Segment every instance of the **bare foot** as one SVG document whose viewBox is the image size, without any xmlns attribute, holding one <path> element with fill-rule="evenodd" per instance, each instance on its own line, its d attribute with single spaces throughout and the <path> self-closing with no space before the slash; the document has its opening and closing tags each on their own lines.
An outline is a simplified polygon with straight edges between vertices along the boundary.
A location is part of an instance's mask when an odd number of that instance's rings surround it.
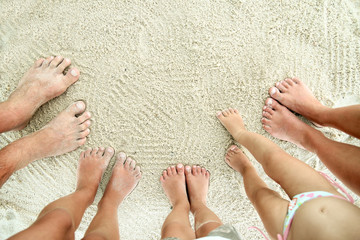
<svg viewBox="0 0 360 240">
<path fill-rule="evenodd" d="M 225 161 L 231 168 L 240 173 L 241 173 L 242 176 L 243 174 L 247 168 L 252 167 L 253 167 L 249 160 L 246 156 L 236 145 L 232 145 L 228 150 L 225 157 Z"/>
<path fill-rule="evenodd" d="M 195 209 L 199 209 L 197 205 L 202 204 L 206 205 L 206 202 L 209 184 L 210 176 L 210 174 L 206 169 L 199 166 L 186 166 L 185 169 L 186 181 L 188 192 L 190 202 L 191 210 L 194 214 Z"/>
<path fill-rule="evenodd" d="M 68 108 L 63 111 L 54 119 L 45 126 L 39 131 L 32 134 L 36 139 L 36 141 L 40 144 L 38 149 L 36 149 L 37 153 L 37 159 L 47 157 L 60 155 L 74 150 L 86 142 L 86 137 L 89 135 L 90 131 L 89 127 L 91 123 L 90 119 L 91 115 L 89 112 L 85 112 L 85 103 L 81 101 L 78 101 L 69 106 Z"/>
<path fill-rule="evenodd" d="M 276 87 L 270 87 L 269 92 L 270 96 L 280 102 L 280 103 L 293 111 L 298 113 L 302 115 L 320 126 L 322 123 L 319 117 L 323 111 L 328 109 L 320 103 L 314 96 L 309 89 L 303 82 L 296 78 L 288 78 L 277 83 L 276 82 Z"/>
<path fill-rule="evenodd" d="M 180 204 L 184 204 L 189 209 L 190 207 L 187 196 L 184 170 L 184 166 L 182 164 L 178 164 L 175 168 L 175 166 L 168 167 L 168 169 L 163 171 L 163 173 L 160 179 L 163 188 L 166 195 L 170 201 L 173 207 L 174 206 Z"/>
<path fill-rule="evenodd" d="M 9 97 L 7 101 L 10 105 L 11 112 L 17 117 L 16 128 L 20 129 L 25 127 L 32 116 L 41 105 L 65 92 L 67 88 L 79 79 L 79 71 L 75 68 L 70 69 L 65 76 L 64 71 L 71 63 L 70 59 L 64 58 L 60 56 L 54 57 L 49 57 L 46 59 L 40 59 L 36 61 L 32 67 L 28 70 L 20 81 L 16 89 Z"/>
<path fill-rule="evenodd" d="M 102 177 L 105 170 L 110 160 L 114 154 L 114 149 L 109 147 L 105 149 L 103 146 L 99 148 L 89 149 L 81 153 L 77 171 L 77 186 L 76 190 L 87 190 L 92 196 L 92 201 L 95 196 L 97 189 Z"/>
<path fill-rule="evenodd" d="M 237 139 L 239 135 L 240 134 L 245 130 L 246 132 L 243 121 L 237 109 L 235 109 L 229 108 L 229 109 L 217 112 L 217 117 L 220 121 L 222 124 L 234 138 L 235 139 Z"/>
<path fill-rule="evenodd" d="M 264 129 L 273 136 L 282 140 L 288 141 L 293 143 L 297 145 L 302 148 L 305 148 L 305 135 L 308 130 L 312 128 L 300 120 L 292 113 L 285 107 L 281 105 L 275 100 L 271 98 L 269 98 L 265 101 L 265 105 L 263 109 L 263 117 L 261 120 Z"/>
<path fill-rule="evenodd" d="M 137 185 L 141 178 L 141 174 L 140 167 L 136 166 L 136 162 L 132 159 L 130 157 L 126 157 L 126 153 L 120 152 L 117 156 L 115 165 L 112 172 L 112 175 L 109 181 L 105 190 L 104 195 L 100 202 L 110 204 L 117 207 L 125 198 L 127 196 L 132 192 Z"/>
</svg>

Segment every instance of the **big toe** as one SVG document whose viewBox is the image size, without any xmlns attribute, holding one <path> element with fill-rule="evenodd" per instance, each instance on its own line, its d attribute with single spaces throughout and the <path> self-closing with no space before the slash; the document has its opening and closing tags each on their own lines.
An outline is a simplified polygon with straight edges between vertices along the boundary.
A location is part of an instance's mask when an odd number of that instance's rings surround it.
<svg viewBox="0 0 360 240">
<path fill-rule="evenodd" d="M 269 90 L 269 93 L 271 97 L 279 101 L 281 101 L 282 97 L 282 95 L 279 90 L 279 89 L 275 87 L 271 87 Z"/>
<path fill-rule="evenodd" d="M 104 158 L 106 163 L 109 163 L 110 160 L 114 154 L 114 149 L 110 147 L 108 147 L 107 149 L 106 147 L 104 154 Z"/>
<path fill-rule="evenodd" d="M 183 164 L 178 164 L 176 167 L 178 174 L 184 174 L 184 168 Z"/>
<path fill-rule="evenodd" d="M 274 110 L 278 110 L 282 107 L 281 106 L 275 99 L 271 98 L 267 98 L 265 102 L 265 105 L 269 107 Z"/>
<path fill-rule="evenodd" d="M 64 77 L 64 81 L 67 86 L 69 86 L 76 82 L 79 78 L 80 74 L 79 70 L 75 68 L 71 68 L 73 69 L 70 69 Z"/>
<path fill-rule="evenodd" d="M 85 103 L 82 101 L 78 101 L 68 107 L 68 112 L 69 112 L 74 116 L 80 114 L 84 112 L 86 107 Z"/>
</svg>

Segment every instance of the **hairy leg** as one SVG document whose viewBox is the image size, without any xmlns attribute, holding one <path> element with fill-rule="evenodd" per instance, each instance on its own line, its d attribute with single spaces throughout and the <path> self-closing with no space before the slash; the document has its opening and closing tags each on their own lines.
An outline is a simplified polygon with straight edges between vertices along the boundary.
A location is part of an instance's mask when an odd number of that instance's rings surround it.
<svg viewBox="0 0 360 240">
<path fill-rule="evenodd" d="M 181 163 L 176 166 L 172 166 L 165 170 L 160 178 L 161 183 L 165 193 L 170 201 L 173 208 L 171 212 L 165 220 L 162 227 L 161 234 L 161 238 L 174 237 L 180 238 L 181 240 L 195 239 L 195 234 L 191 226 L 189 218 L 190 205 L 188 201 L 186 190 L 185 178 L 184 171 L 184 167 Z"/>
<path fill-rule="evenodd" d="M 264 181 L 259 177 L 255 169 L 249 160 L 237 146 L 233 145 L 228 151 L 225 158 L 225 162 L 232 168 L 243 176 L 244 186 L 248 197 L 257 211 L 267 231 L 271 237 L 276 238 L 277 234 L 282 234 L 285 219 L 289 202 L 281 197 L 278 193 L 268 188 Z"/>
<path fill-rule="evenodd" d="M 281 105 L 275 100 L 270 98 L 266 100 L 263 114 L 264 118 L 261 120 L 263 124 L 263 128 L 273 136 L 283 140 L 289 141 L 299 146 L 317 154 L 323 163 L 345 184 L 353 191 L 360 196 L 360 176 L 358 173 L 358 169 L 360 169 L 360 148 L 355 146 L 334 141 L 327 138 L 319 131 L 309 126 L 301 121 L 285 107 Z"/>
<path fill-rule="evenodd" d="M 290 198 L 300 193 L 310 191 L 326 191 L 334 194 L 339 195 L 335 188 L 323 177 L 317 172 L 309 166 L 301 161 L 289 155 L 278 146 L 266 138 L 258 134 L 247 131 L 244 126 L 242 119 L 237 110 L 229 109 L 217 114 L 218 118 L 234 138 L 236 140 L 250 151 L 251 153 L 263 167 L 266 173 L 274 180 L 279 183 L 289 196 Z"/>
<path fill-rule="evenodd" d="M 75 192 L 69 195 L 59 199 L 51 203 L 44 208 L 39 215 L 37 220 L 27 229 L 10 238 L 11 239 L 74 239 L 74 233 L 77 228 L 86 209 L 93 201 L 101 178 L 114 152 L 112 148 L 103 149 L 105 148 L 97 148 L 95 149 L 89 149 L 86 151 L 81 153 L 78 168 L 78 180 Z"/>
<path fill-rule="evenodd" d="M 90 124 L 90 112 L 85 112 L 85 104 L 80 101 L 71 105 L 43 128 L 38 131 L 20 139 L 12 143 L 0 150 L 0 188 L 12 174 L 12 173 L 26 166 L 30 163 L 36 160 L 47 157 L 59 155 L 72 151 L 85 143 L 87 137 L 90 132 L 89 128 Z"/>
<path fill-rule="evenodd" d="M 191 167 L 186 165 L 185 170 L 186 180 L 189 197 L 190 203 L 190 208 L 195 218 L 195 230 L 196 238 L 206 237 L 211 231 L 223 225 L 222 221 L 218 218 L 216 214 L 209 209 L 206 204 L 206 200 L 207 196 L 210 177 L 209 173 L 206 169 L 199 166 L 195 166 Z"/>
<path fill-rule="evenodd" d="M 25 127 L 32 116 L 39 107 L 48 101 L 62 94 L 71 85 L 79 79 L 79 72 L 75 67 L 69 70 L 65 76 L 64 71 L 71 63 L 70 59 L 69 59 L 58 56 L 56 57 L 49 57 L 46 59 L 41 59 L 37 60 L 20 81 L 16 89 L 9 97 L 7 101 L 0 103 L 0 132 L 3 132 L 16 129 L 21 129 Z"/>
<path fill-rule="evenodd" d="M 114 167 L 111 178 L 106 188 L 104 195 L 98 205 L 98 211 L 87 230 L 83 239 L 104 239 L 102 240 L 111 239 L 120 239 L 118 220 L 118 207 L 122 202 L 134 189 L 137 185 L 141 177 L 140 167 L 136 166 L 136 162 L 129 157 L 127 159 L 125 153 L 122 152 L 117 155 L 117 161 Z"/>
<path fill-rule="evenodd" d="M 356 105 L 338 108 L 329 108 L 324 106 L 316 99 L 308 88 L 303 82 L 296 78 L 288 78 L 283 81 L 278 82 L 275 87 L 269 88 L 269 94 L 283 105 L 292 110 L 302 115 L 315 123 L 323 126 L 334 127 L 355 137 L 360 139 L 360 105 Z"/>
</svg>

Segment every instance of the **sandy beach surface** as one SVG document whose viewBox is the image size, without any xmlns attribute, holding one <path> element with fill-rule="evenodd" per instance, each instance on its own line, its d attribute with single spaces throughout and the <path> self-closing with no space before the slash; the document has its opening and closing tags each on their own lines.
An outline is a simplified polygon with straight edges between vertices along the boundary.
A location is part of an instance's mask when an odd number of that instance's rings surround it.
<svg viewBox="0 0 360 240">
<path fill-rule="evenodd" d="M 316 169 L 333 176 L 315 155 L 286 142 L 275 139 L 263 130 L 260 123 L 262 108 L 270 87 L 286 77 L 296 76 L 304 81 L 323 104 L 332 107 L 360 103 L 360 4 L 350 0 L 329 0 L 242 1 L 228 0 L 140 1 L 96 0 L 6 1 L 2 0 L 0 6 L 0 101 L 4 101 L 16 87 L 19 80 L 36 59 L 53 55 L 67 56 L 81 72 L 80 80 L 68 89 L 66 93 L 40 107 L 25 130 L 0 134 L 0 148 L 42 127 L 70 104 L 79 99 L 85 100 L 92 117 L 91 134 L 85 146 L 65 155 L 40 160 L 15 173 L 0 190 L 0 239 L 4 239 L 29 226 L 45 205 L 75 190 L 76 168 L 80 152 L 88 147 L 111 146 L 118 152 L 124 151 L 134 158 L 142 168 L 143 178 L 135 190 L 119 208 L 120 233 L 123 240 L 159 239 L 161 226 L 170 210 L 170 205 L 158 181 L 162 170 L 175 163 L 198 164 L 207 168 L 212 173 L 208 199 L 209 207 L 226 223 L 232 223 L 244 239 L 262 239 L 261 234 L 247 227 L 256 226 L 264 231 L 261 220 L 245 194 L 242 178 L 224 163 L 224 153 L 234 141 L 214 116 L 217 111 L 230 107 L 239 108 L 248 129 L 268 137 L 288 152 Z M 80 240 L 96 211 L 96 207 L 111 173 L 112 159 L 97 194 L 94 204 L 86 211 L 75 238 Z M 321 128 L 328 138 L 360 146 L 360 141 L 334 129 Z M 285 194 L 265 173 L 250 153 L 244 151 L 271 188 Z M 352 193 L 358 207 L 360 203 L 359 197 Z"/>
</svg>

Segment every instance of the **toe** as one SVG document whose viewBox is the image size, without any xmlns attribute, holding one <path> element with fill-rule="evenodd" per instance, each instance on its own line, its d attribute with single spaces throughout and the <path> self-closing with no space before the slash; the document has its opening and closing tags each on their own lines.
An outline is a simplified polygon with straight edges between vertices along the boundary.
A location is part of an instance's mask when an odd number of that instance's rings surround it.
<svg viewBox="0 0 360 240">
<path fill-rule="evenodd" d="M 138 166 L 136 166 L 134 172 L 135 177 L 136 176 L 140 174 L 141 172 L 140 167 Z"/>
<path fill-rule="evenodd" d="M 93 148 L 87 148 L 87 150 L 85 152 L 85 157 L 86 157 L 90 156 L 92 149 Z"/>
<path fill-rule="evenodd" d="M 117 156 L 117 162 L 115 163 L 122 165 L 123 167 L 125 160 L 126 162 L 126 154 L 124 152 L 120 152 Z"/>
<path fill-rule="evenodd" d="M 298 84 L 302 84 L 302 82 L 297 78 L 292 78 L 291 81 L 292 79 L 293 83 Z"/>
<path fill-rule="evenodd" d="M 90 120 L 86 120 L 85 122 L 79 125 L 79 127 L 80 131 L 84 131 L 85 130 L 91 125 L 91 121 Z"/>
<path fill-rule="evenodd" d="M 69 112 L 74 116 L 80 114 L 84 112 L 85 108 L 86 107 L 84 102 L 83 101 L 80 101 L 76 102 L 68 107 L 68 112 Z"/>
<path fill-rule="evenodd" d="M 130 164 L 130 170 L 134 170 L 136 165 L 136 161 L 134 160 L 132 160 Z"/>
<path fill-rule="evenodd" d="M 185 175 L 191 174 L 191 167 L 187 165 L 185 167 Z"/>
<path fill-rule="evenodd" d="M 271 127 L 267 125 L 263 125 L 263 129 L 267 131 L 267 132 L 271 134 Z"/>
<path fill-rule="evenodd" d="M 205 173 L 207 172 L 205 168 L 201 168 L 201 174 L 203 175 L 207 174 Z"/>
<path fill-rule="evenodd" d="M 64 58 L 62 56 L 58 56 L 56 57 L 51 61 L 50 66 L 51 68 L 55 68 L 62 62 Z"/>
<path fill-rule="evenodd" d="M 71 69 L 67 72 L 67 73 L 64 78 L 64 83 L 65 81 L 66 86 L 69 86 L 76 82 L 79 78 L 80 73 L 78 69 L 74 68 L 73 68 Z"/>
<path fill-rule="evenodd" d="M 274 87 L 272 87 L 269 89 L 269 93 L 271 97 L 279 101 L 281 101 L 282 97 L 282 96 L 278 88 Z"/>
<path fill-rule="evenodd" d="M 162 175 L 164 179 L 164 180 L 169 177 L 168 174 L 167 170 L 164 170 Z"/>
<path fill-rule="evenodd" d="M 57 73 L 59 73 L 59 74 L 64 72 L 65 68 L 68 68 L 66 67 L 70 66 L 71 62 L 71 60 L 67 58 L 66 58 L 64 59 L 63 59 L 61 63 L 57 66 Z"/>
<path fill-rule="evenodd" d="M 91 156 L 95 156 L 97 153 L 99 149 L 97 146 L 96 148 L 92 149 L 91 154 Z"/>
<path fill-rule="evenodd" d="M 234 112 L 237 114 L 239 114 L 239 111 L 236 109 L 234 109 Z"/>
<path fill-rule="evenodd" d="M 286 89 L 284 85 L 283 86 L 283 81 L 281 81 L 277 83 L 276 86 L 281 92 L 284 92 Z"/>
<path fill-rule="evenodd" d="M 197 166 L 196 169 L 197 174 L 201 174 L 201 167 L 199 166 Z"/>
<path fill-rule="evenodd" d="M 115 151 L 114 150 L 112 147 L 107 147 L 104 152 L 104 157 L 109 160 L 110 160 L 112 156 L 113 156 Z"/>
<path fill-rule="evenodd" d="M 282 81 L 281 84 L 285 87 L 283 88 L 288 89 L 290 86 L 286 80 Z"/>
<path fill-rule="evenodd" d="M 270 114 L 271 115 L 273 115 L 275 111 L 270 107 L 266 106 L 265 107 L 264 111 Z"/>
<path fill-rule="evenodd" d="M 295 84 L 292 79 L 288 78 L 287 78 L 283 81 L 285 82 L 289 85 L 287 86 L 293 86 Z"/>
<path fill-rule="evenodd" d="M 132 160 L 130 157 L 127 157 L 127 158 L 124 165 L 125 169 L 129 170 L 130 168 L 130 164 Z"/>
<path fill-rule="evenodd" d="M 223 116 L 227 117 L 230 113 L 229 110 L 223 110 L 222 112 Z"/>
<path fill-rule="evenodd" d="M 54 57 L 53 56 L 49 56 L 51 57 L 46 58 L 42 63 L 41 67 L 44 69 L 48 67 L 49 67 L 50 62 L 52 61 Z"/>
<path fill-rule="evenodd" d="M 104 153 L 105 149 L 104 147 L 99 147 L 99 149 L 97 153 L 98 156 L 102 157 Z"/>
<path fill-rule="evenodd" d="M 272 115 L 269 113 L 265 111 L 263 111 L 262 116 L 270 120 L 271 118 L 272 120 Z"/>
<path fill-rule="evenodd" d="M 36 62 L 35 60 L 34 67 L 36 68 L 40 67 L 44 61 L 46 59 L 43 58 L 38 59 Z"/>
<path fill-rule="evenodd" d="M 263 118 L 262 117 L 261 122 L 263 125 L 268 125 L 268 127 L 271 123 L 271 121 L 265 118 Z"/>
<path fill-rule="evenodd" d="M 184 174 L 184 168 L 183 164 L 178 164 L 176 167 L 176 169 L 179 175 L 180 174 Z"/>
<path fill-rule="evenodd" d="M 272 106 L 273 102 L 274 102 L 272 98 L 267 98 L 265 102 L 266 107 L 271 108 L 272 108 Z"/>
<path fill-rule="evenodd" d="M 87 139 L 85 138 L 81 138 L 83 139 L 78 139 L 77 142 L 78 146 L 80 146 L 84 145 Z"/>
<path fill-rule="evenodd" d="M 233 114 L 234 112 L 235 111 L 231 108 L 228 109 L 229 113 Z"/>
<path fill-rule="evenodd" d="M 79 134 L 78 139 L 86 138 L 90 133 L 91 132 L 89 128 L 87 128 L 87 129 L 81 132 L 79 132 Z"/>
<path fill-rule="evenodd" d="M 195 175 L 196 175 L 197 171 L 196 173 L 196 168 L 195 164 L 192 168 L 192 174 Z"/>
<path fill-rule="evenodd" d="M 85 122 L 86 121 L 91 118 L 91 113 L 89 112 L 85 112 L 79 116 L 78 117 L 78 121 L 80 124 Z"/>
</svg>

